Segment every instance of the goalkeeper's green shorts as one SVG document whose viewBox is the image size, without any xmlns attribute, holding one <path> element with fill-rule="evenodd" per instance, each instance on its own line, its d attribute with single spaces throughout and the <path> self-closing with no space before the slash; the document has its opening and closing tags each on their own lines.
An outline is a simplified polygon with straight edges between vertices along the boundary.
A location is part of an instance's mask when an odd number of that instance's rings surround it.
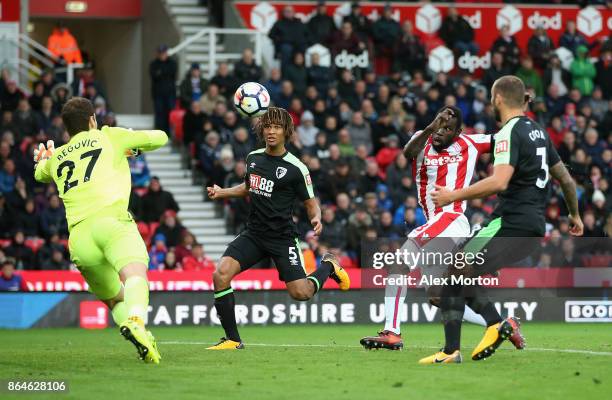
<svg viewBox="0 0 612 400">
<path fill-rule="evenodd" d="M 91 292 L 101 300 L 111 299 L 119 294 L 121 287 L 119 272 L 125 265 L 132 263 L 140 263 L 148 265 L 149 258 L 145 244 L 131 215 L 125 210 L 120 211 L 111 209 L 106 209 L 97 214 L 78 223 L 71 230 L 69 240 L 69 248 L 71 259 L 74 262 L 88 284 Z"/>
</svg>

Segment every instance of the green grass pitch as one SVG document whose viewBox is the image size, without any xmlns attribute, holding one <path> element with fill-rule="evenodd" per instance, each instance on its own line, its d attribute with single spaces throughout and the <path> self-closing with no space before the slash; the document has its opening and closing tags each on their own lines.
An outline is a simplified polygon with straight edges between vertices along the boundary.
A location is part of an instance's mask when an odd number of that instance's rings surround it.
<svg viewBox="0 0 612 400">
<path fill-rule="evenodd" d="M 563 324 L 525 323 L 523 329 L 529 349 L 516 351 L 506 342 L 494 356 L 485 361 L 475 362 L 470 359 L 471 350 L 481 337 L 483 328 L 465 324 L 462 343 L 465 362 L 460 365 L 419 366 L 416 360 L 432 353 L 441 346 L 442 332 L 440 324 L 405 325 L 403 334 L 407 347 L 402 351 L 364 351 L 357 343 L 362 336 L 375 333 L 378 327 L 373 325 L 329 326 L 318 325 L 243 327 L 241 333 L 247 349 L 241 351 L 213 352 L 205 350 L 206 344 L 215 341 L 223 333 L 220 327 L 187 327 L 154 329 L 163 358 L 159 366 L 147 365 L 136 359 L 135 349 L 121 337 L 116 329 L 89 331 L 78 329 L 39 329 L 23 331 L 0 330 L 0 379 L 24 379 L 39 380 L 64 379 L 69 382 L 69 394 L 8 395 L 0 392 L 0 398 L 113 399 L 309 399 L 489 399 L 605 399 L 612 393 L 612 326 L 608 324 Z"/>
</svg>

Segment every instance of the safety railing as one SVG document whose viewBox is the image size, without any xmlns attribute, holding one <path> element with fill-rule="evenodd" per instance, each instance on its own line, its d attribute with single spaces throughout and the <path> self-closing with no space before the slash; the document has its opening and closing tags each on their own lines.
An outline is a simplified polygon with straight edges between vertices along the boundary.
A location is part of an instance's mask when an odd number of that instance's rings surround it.
<svg viewBox="0 0 612 400">
<path fill-rule="evenodd" d="M 238 58 L 240 58 L 240 54 L 223 52 L 217 52 L 217 43 L 220 36 L 227 38 L 227 36 L 234 35 L 248 36 L 253 43 L 253 48 L 255 61 L 258 65 L 262 65 L 263 57 L 263 44 L 264 34 L 256 30 L 232 28 L 223 28 L 207 27 L 188 37 L 177 45 L 169 49 L 168 53 L 170 56 L 177 55 L 182 55 L 189 46 L 200 39 L 206 37 L 208 45 L 208 72 L 210 76 L 214 75 L 218 63 L 226 61 L 234 61 Z"/>
</svg>

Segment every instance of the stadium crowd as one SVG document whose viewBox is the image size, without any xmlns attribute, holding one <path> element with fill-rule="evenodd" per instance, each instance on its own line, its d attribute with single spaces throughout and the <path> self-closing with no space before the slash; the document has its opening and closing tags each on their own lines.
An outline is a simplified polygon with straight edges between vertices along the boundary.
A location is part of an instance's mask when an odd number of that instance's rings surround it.
<svg viewBox="0 0 612 400">
<path fill-rule="evenodd" d="M 204 78 L 197 63 L 191 66 L 175 92 L 166 87 L 176 74 L 176 62 L 167 55 L 167 47 L 161 45 L 150 69 L 157 110 L 164 111 L 155 122 L 169 129 L 187 153 L 193 168 L 210 185 L 231 186 L 243 182 L 246 155 L 258 146 L 250 123 L 235 112 L 230 102 L 236 88 L 245 81 L 259 81 L 268 89 L 273 103 L 290 111 L 297 129 L 288 148 L 307 165 L 322 206 L 323 234 L 316 238 L 300 207 L 295 218 L 309 265 L 329 250 L 340 255 L 345 266 L 358 266 L 361 239 L 399 238 L 426 221 L 418 202 L 412 167 L 400 151 L 414 133 L 428 125 L 442 105 L 455 105 L 462 110 L 466 133 L 494 133 L 498 129 L 488 96 L 493 80 L 510 72 L 522 78 L 533 96 L 527 113 L 546 129 L 578 185 L 580 205 L 587 237 L 612 236 L 610 177 L 612 153 L 612 41 L 587 42 L 570 21 L 559 43 L 553 43 L 543 29 L 536 29 L 526 48 L 520 48 L 505 28 L 493 45 L 491 67 L 480 76 L 461 70 L 451 73 L 433 73 L 426 68 L 426 55 L 432 44 L 442 42 L 458 53 L 476 49 L 471 28 L 452 7 L 437 37 L 418 38 L 410 22 L 396 23 L 387 7 L 379 20 L 373 23 L 363 16 L 357 3 L 338 29 L 320 1 L 316 15 L 306 24 L 294 17 L 293 8 L 287 7 L 270 32 L 281 67 L 265 71 L 255 63 L 252 49 L 245 49 L 241 59 L 233 66 L 223 62 L 210 80 Z M 52 71 L 44 73 L 27 98 L 5 72 L 0 79 L 0 259 L 13 258 L 17 269 L 69 269 L 65 214 L 54 185 L 42 185 L 33 181 L 33 147 L 52 138 L 58 146 L 68 141 L 58 112 L 69 96 L 79 94 L 93 101 L 100 124 L 116 124 L 101 85 L 89 64 L 71 86 L 56 81 Z M 129 205 L 150 247 L 151 269 L 198 269 L 214 267 L 203 248 L 177 219 L 178 204 L 150 173 L 143 157 L 130 159 L 134 187 Z M 546 214 L 548 225 L 547 242 L 538 263 L 543 267 L 581 264 L 568 240 L 567 214 L 559 187 L 554 183 Z M 370 58 L 370 68 L 347 70 L 321 66 L 315 53 L 306 64 L 304 50 L 314 43 L 322 43 L 335 55 L 345 50 L 355 55 L 367 48 Z M 248 199 L 236 199 L 226 202 L 231 230 L 238 233 L 245 225 L 249 207 Z M 484 222 L 495 206 L 495 197 L 469 201 L 467 216 L 472 224 Z M 563 69 L 553 50 L 562 45 L 577 55 L 569 70 Z M 183 119 L 170 124 L 168 100 L 176 99 L 185 110 Z M 490 155 L 483 155 L 477 166 L 477 178 L 491 173 Z"/>
</svg>

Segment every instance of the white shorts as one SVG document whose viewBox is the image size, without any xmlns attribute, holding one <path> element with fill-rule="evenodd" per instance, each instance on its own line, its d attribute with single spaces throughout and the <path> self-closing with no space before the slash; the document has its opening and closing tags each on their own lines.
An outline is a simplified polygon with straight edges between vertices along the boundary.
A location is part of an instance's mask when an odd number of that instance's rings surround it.
<svg viewBox="0 0 612 400">
<path fill-rule="evenodd" d="M 442 212 L 435 216 L 426 223 L 414 229 L 408 234 L 408 238 L 415 239 L 418 244 L 423 245 L 428 241 L 428 239 L 439 237 L 458 238 L 464 238 L 469 236 L 471 232 L 471 228 L 466 216 L 462 213 L 448 212 Z"/>
</svg>

